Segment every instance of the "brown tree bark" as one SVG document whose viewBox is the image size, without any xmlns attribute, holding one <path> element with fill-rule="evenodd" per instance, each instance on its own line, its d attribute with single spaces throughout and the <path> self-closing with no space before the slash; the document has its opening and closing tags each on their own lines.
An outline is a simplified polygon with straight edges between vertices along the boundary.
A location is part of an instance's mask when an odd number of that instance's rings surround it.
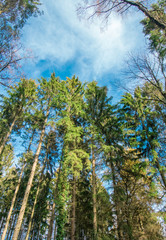
<svg viewBox="0 0 166 240">
<path fill-rule="evenodd" d="M 24 163 L 22 167 L 18 182 L 15 190 L 13 198 L 11 204 L 10 208 L 6 222 L 4 230 L 2 236 L 1 240 L 4 240 L 5 238 L 9 223 L 11 216 L 15 203 L 18 191 L 19 191 L 20 186 L 22 177 L 26 163 L 26 159 L 25 158 Z M 29 146 L 27 152 L 29 152 L 31 144 L 33 139 L 34 133 L 36 131 L 33 131 L 30 141 Z"/>
<path fill-rule="evenodd" d="M 7 236 L 7 239 L 11 239 L 12 234 L 15 224 L 17 218 L 17 214 L 15 214 L 14 217 L 11 228 L 9 228 L 9 236 Z"/>
<path fill-rule="evenodd" d="M 99 15 L 102 14 L 106 14 L 106 19 L 110 14 L 110 12 L 114 10 L 122 14 L 130 8 L 131 6 L 136 8 L 140 11 L 148 18 L 154 23 L 161 29 L 165 30 L 166 28 L 166 22 L 165 22 L 153 14 L 153 11 L 150 11 L 141 1 L 127 0 L 100 0 L 95 3 L 87 7 L 88 8 L 93 7 L 97 7 L 97 9 L 93 15 L 92 16 L 95 14 Z"/>
<path fill-rule="evenodd" d="M 121 230 L 121 226 L 120 215 L 119 203 L 118 199 L 116 199 L 114 202 L 116 215 L 117 219 L 117 228 L 118 240 L 123 240 L 123 235 Z M 114 165 L 111 159 L 110 163 L 110 167 L 112 172 L 113 186 L 114 196 L 117 198 L 118 198 L 117 189 L 116 181 L 115 170 Z"/>
<path fill-rule="evenodd" d="M 56 207 L 55 201 L 57 193 L 57 191 L 59 180 L 60 175 L 61 171 L 61 164 L 60 162 L 60 166 L 58 170 L 57 171 L 57 175 L 58 173 L 56 184 L 54 196 L 54 201 L 53 203 L 51 216 L 49 226 L 47 238 L 47 240 L 51 240 L 52 233 L 53 229 L 53 225 L 55 216 L 55 205 Z M 54 239 L 56 236 L 56 223 L 55 221 L 54 234 Z"/>
<path fill-rule="evenodd" d="M 37 189 L 35 198 L 32 211 L 31 213 L 31 217 L 30 218 L 27 232 L 25 240 L 28 240 L 30 231 L 31 230 L 32 222 L 35 210 L 35 209 L 37 202 L 40 189 L 40 186 L 43 179 L 43 173 L 45 168 L 45 164 L 44 164 L 42 169 L 41 171 L 40 180 L 39 180 Z"/>
<path fill-rule="evenodd" d="M 33 179 L 35 174 L 36 166 L 37 168 L 38 159 L 40 152 L 44 135 L 45 133 L 45 129 L 49 113 L 49 108 L 48 108 L 45 119 L 41 133 L 39 142 L 38 147 L 36 152 L 34 161 L 31 172 L 28 182 L 27 187 L 25 192 L 24 197 L 22 204 L 22 206 L 20 210 L 17 222 L 13 236 L 12 240 L 17 240 L 22 223 L 26 207 L 29 195 L 32 185 Z"/>
</svg>

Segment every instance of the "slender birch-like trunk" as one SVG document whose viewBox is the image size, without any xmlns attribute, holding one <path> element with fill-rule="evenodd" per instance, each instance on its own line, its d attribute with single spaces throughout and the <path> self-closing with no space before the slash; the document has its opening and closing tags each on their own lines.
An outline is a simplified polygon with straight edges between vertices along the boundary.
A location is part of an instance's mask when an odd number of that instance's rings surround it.
<svg viewBox="0 0 166 240">
<path fill-rule="evenodd" d="M 26 163 L 26 159 L 25 158 L 24 163 L 22 167 L 18 182 L 17 186 L 15 190 L 13 198 L 11 204 L 10 208 L 6 222 L 4 230 L 2 236 L 1 240 L 5 240 L 5 238 L 8 227 L 11 216 L 15 203 L 18 191 L 19 191 L 20 186 L 22 177 Z M 30 141 L 29 146 L 27 152 L 29 152 L 31 144 L 33 139 L 34 133 L 36 131 L 33 131 Z"/>
<path fill-rule="evenodd" d="M 92 182 L 93 198 L 93 234 L 94 240 L 97 240 L 97 208 L 96 193 L 96 174 L 95 170 L 96 162 L 94 154 L 94 151 L 92 147 Z"/>
<path fill-rule="evenodd" d="M 44 120 L 43 128 L 41 132 L 40 138 L 37 150 L 36 152 L 34 161 L 31 172 L 28 182 L 27 187 L 25 192 L 24 197 L 22 204 L 22 206 L 20 210 L 17 222 L 13 236 L 12 240 L 17 240 L 21 226 L 23 219 L 27 203 L 29 195 L 32 185 L 33 179 L 35 174 L 36 166 L 37 168 L 38 159 L 41 149 L 43 138 L 45 133 L 45 129 L 49 113 L 49 107 L 46 114 L 45 122 Z"/>
</svg>

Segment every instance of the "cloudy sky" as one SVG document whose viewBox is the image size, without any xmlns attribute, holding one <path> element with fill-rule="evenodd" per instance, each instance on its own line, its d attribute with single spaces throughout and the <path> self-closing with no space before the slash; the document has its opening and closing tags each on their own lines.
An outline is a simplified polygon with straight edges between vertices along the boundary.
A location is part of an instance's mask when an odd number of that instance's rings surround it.
<svg viewBox="0 0 166 240">
<path fill-rule="evenodd" d="M 86 82 L 94 80 L 98 81 L 100 86 L 107 85 L 111 95 L 117 98 L 118 91 L 115 95 L 115 90 L 112 84 L 121 76 L 121 72 L 124 68 L 129 53 L 137 53 L 143 49 L 145 45 L 145 40 L 142 31 L 142 27 L 139 22 L 143 16 L 137 12 L 129 15 L 122 18 L 114 14 L 110 19 L 108 24 L 103 26 L 99 19 L 88 20 L 84 19 L 80 20 L 76 11 L 76 4 L 82 0 L 55 0 L 43 0 L 42 3 L 41 10 L 43 10 L 44 14 L 35 18 L 30 18 L 25 26 L 23 30 L 22 42 L 25 48 L 32 52 L 34 58 L 30 61 L 28 60 L 24 65 L 24 71 L 28 78 L 32 78 L 36 79 L 42 77 L 49 77 L 53 71 L 62 79 L 74 75 L 78 76 L 81 81 Z"/>
</svg>

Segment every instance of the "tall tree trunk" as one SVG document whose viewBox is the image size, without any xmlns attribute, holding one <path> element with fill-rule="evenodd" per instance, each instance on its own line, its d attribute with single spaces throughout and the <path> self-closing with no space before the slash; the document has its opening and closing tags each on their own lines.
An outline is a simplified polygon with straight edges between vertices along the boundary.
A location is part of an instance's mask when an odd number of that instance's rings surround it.
<svg viewBox="0 0 166 240">
<path fill-rule="evenodd" d="M 94 151 L 92 147 L 92 182 L 93 198 L 93 239 L 96 240 L 97 240 L 97 208 L 96 193 L 96 174 L 95 170 L 96 162 L 94 154 Z"/>
<path fill-rule="evenodd" d="M 27 187 L 25 192 L 24 197 L 22 204 L 22 206 L 20 210 L 17 222 L 13 236 L 12 240 L 17 240 L 18 236 L 21 226 L 23 220 L 24 214 L 26 207 L 29 195 L 32 185 L 33 180 L 35 173 L 36 167 L 38 162 L 38 158 L 40 153 L 41 148 L 43 139 L 45 133 L 45 129 L 49 113 L 49 107 L 46 114 L 46 117 L 43 125 L 43 129 L 42 129 L 39 142 L 38 147 L 36 152 L 34 161 L 31 172 L 28 182 Z"/>
<path fill-rule="evenodd" d="M 11 216 L 13 217 L 10 219 L 9 225 L 9 229 L 8 230 L 6 239 L 9 239 L 10 231 L 11 228 L 13 224 L 13 220 L 15 216 Z"/>
<path fill-rule="evenodd" d="M 54 200 L 52 208 L 51 216 L 49 226 L 47 238 L 47 240 L 51 240 L 52 233 L 53 229 L 53 225 L 55 217 L 55 205 L 56 207 L 55 201 L 57 193 L 57 191 L 59 180 L 60 175 L 61 171 L 61 164 L 60 162 L 60 166 L 58 170 L 56 171 L 58 171 L 57 175 L 58 173 L 56 184 L 54 196 Z M 56 229 L 56 221 L 55 224 L 55 228 L 54 232 Z"/>
<path fill-rule="evenodd" d="M 17 214 L 14 214 L 14 217 L 11 228 L 8 230 L 10 230 L 9 233 L 9 237 L 7 237 L 7 239 L 11 239 L 12 234 L 15 224 L 17 218 Z"/>
<path fill-rule="evenodd" d="M 55 220 L 54 232 L 54 240 L 56 240 L 56 222 Z"/>
<path fill-rule="evenodd" d="M 114 200 L 115 208 L 116 215 L 117 219 L 117 226 L 118 240 L 123 240 L 123 235 L 121 229 L 120 217 L 120 213 L 119 204 L 117 191 L 116 180 L 114 165 L 111 159 L 110 163 L 111 171 L 112 171 L 113 187 L 114 193 L 114 197 L 118 199 Z"/>
<path fill-rule="evenodd" d="M 47 236 L 47 240 L 51 240 L 53 228 L 53 226 L 55 215 L 55 205 L 56 207 L 55 202 L 53 202 L 51 214 L 49 225 L 48 234 Z"/>
<path fill-rule="evenodd" d="M 18 182 L 17 186 L 15 190 L 13 198 L 11 204 L 10 208 L 6 222 L 4 230 L 2 235 L 2 239 L 0 240 L 4 240 L 5 238 L 9 223 L 11 216 L 15 203 L 18 191 L 19 191 L 20 186 L 22 177 L 26 163 L 26 159 L 25 158 L 24 163 L 22 167 Z M 27 151 L 28 152 L 29 152 L 33 139 L 35 131 L 35 129 L 32 133 L 32 134 L 29 145 Z"/>
<path fill-rule="evenodd" d="M 72 211 L 71 226 L 71 240 L 75 240 L 75 225 L 76 209 L 76 178 L 77 177 L 73 176 L 73 181 L 72 196 Z"/>
<path fill-rule="evenodd" d="M 35 210 L 35 208 L 37 203 L 40 187 L 41 183 L 43 179 L 43 173 L 45 168 L 45 164 L 44 163 L 42 170 L 41 171 L 40 180 L 39 180 L 37 189 L 35 199 L 33 206 L 32 213 L 31 211 L 31 216 L 29 222 L 28 228 L 25 240 L 28 240 L 30 231 L 31 230 L 32 222 Z"/>
<path fill-rule="evenodd" d="M 4 139 L 3 140 L 3 141 L 0 147 L 0 155 L 1 155 L 3 151 L 8 138 L 11 133 L 17 119 L 17 118 L 16 114 L 11 125 Z"/>
</svg>

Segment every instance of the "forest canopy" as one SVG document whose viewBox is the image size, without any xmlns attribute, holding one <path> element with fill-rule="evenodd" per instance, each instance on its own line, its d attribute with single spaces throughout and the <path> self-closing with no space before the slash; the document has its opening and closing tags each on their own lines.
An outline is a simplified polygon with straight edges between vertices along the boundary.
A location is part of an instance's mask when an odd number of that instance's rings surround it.
<svg viewBox="0 0 166 240">
<path fill-rule="evenodd" d="M 17 54 L 17 46 L 21 32 L 28 18 L 36 14 L 40 15 L 39 1 L 27 1 L 1 1 L 0 6 L 1 37 L 0 48 L 1 55 L 0 64 L 0 82 L 4 87 L 0 97 L 0 235 L 2 240 L 20 240 L 24 239 L 41 240 L 141 240 L 164 240 L 166 236 L 165 226 L 166 222 L 165 203 L 166 183 L 166 74 L 166 43 L 165 39 L 166 13 L 166 6 L 165 1 L 155 1 L 151 4 L 147 1 L 110 0 L 88 1 L 79 9 L 86 10 L 91 7 L 98 18 L 103 16 L 107 19 L 114 10 L 121 14 L 133 8 L 143 12 L 145 17 L 141 22 L 145 36 L 148 40 L 149 52 L 144 56 L 132 56 L 129 61 L 128 68 L 128 81 L 133 81 L 139 80 L 140 84 L 135 86 L 132 92 L 126 91 L 114 105 L 107 86 L 100 86 L 96 80 L 84 83 L 74 75 L 65 79 L 57 76 L 54 72 L 48 77 L 41 77 L 36 80 L 29 78 L 20 78 L 17 83 L 9 68 L 21 70 L 17 63 L 20 59 Z M 7 84 L 9 79 L 13 81 L 12 85 Z"/>
</svg>

